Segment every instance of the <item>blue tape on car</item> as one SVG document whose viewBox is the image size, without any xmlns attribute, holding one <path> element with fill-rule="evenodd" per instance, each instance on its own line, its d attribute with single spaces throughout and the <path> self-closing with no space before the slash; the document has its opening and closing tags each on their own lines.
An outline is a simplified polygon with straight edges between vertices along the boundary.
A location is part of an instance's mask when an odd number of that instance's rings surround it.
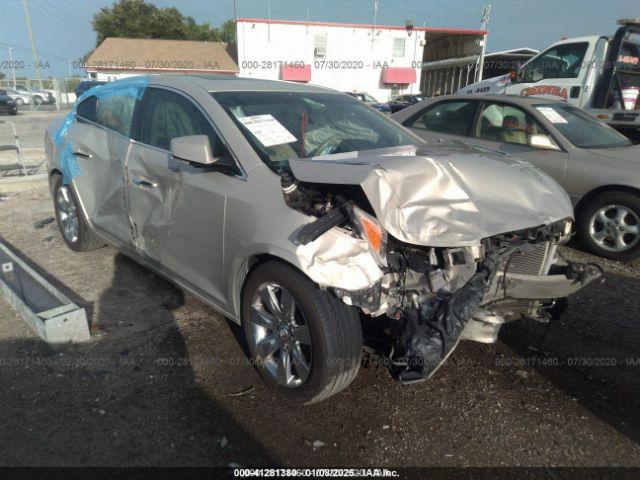
<svg viewBox="0 0 640 480">
<path fill-rule="evenodd" d="M 76 117 L 75 114 L 76 110 L 75 106 L 67 115 L 59 128 L 55 133 L 53 138 L 56 149 L 59 154 L 60 167 L 63 174 L 62 182 L 66 185 L 70 183 L 72 178 L 80 174 L 81 172 L 74 155 L 73 154 L 72 141 L 66 141 L 66 137 L 69 129 L 75 121 Z"/>
<path fill-rule="evenodd" d="M 145 88 L 149 83 L 150 77 L 147 75 L 140 75 L 119 80 L 105 84 L 93 87 L 85 92 L 78 100 L 79 102 L 90 96 L 94 96 L 99 99 L 108 96 L 113 95 L 129 97 L 140 100 Z"/>
<path fill-rule="evenodd" d="M 67 115 L 59 128 L 55 133 L 53 137 L 57 152 L 59 152 L 60 167 L 63 174 L 63 184 L 69 184 L 74 177 L 80 175 L 81 171 L 76 158 L 73 152 L 73 146 L 71 141 L 66 139 L 68 131 L 76 120 L 76 113 L 77 105 L 85 99 L 91 96 L 97 97 L 98 99 L 110 96 L 121 96 L 128 97 L 140 100 L 145 88 L 149 83 L 149 76 L 144 75 L 132 77 L 93 87 L 79 97 L 71 111 Z"/>
</svg>

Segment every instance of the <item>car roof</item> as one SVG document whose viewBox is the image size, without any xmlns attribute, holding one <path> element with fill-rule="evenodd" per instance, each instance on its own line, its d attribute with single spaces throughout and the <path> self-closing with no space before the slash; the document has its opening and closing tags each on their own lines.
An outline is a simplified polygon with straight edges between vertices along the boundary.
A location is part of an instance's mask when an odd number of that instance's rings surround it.
<svg viewBox="0 0 640 480">
<path fill-rule="evenodd" d="M 554 103 L 567 103 L 563 101 L 550 98 L 502 94 L 454 94 L 431 98 L 434 102 L 448 99 L 455 100 L 465 99 L 466 100 L 473 100 L 496 101 L 517 105 L 526 106 Z"/>
<path fill-rule="evenodd" d="M 150 75 L 150 83 L 168 86 L 175 84 L 175 86 L 185 82 L 192 84 L 211 92 L 240 91 L 269 91 L 292 92 L 338 93 L 337 91 L 323 87 L 292 82 L 249 78 L 226 75 L 203 74 L 191 75 L 178 74 L 174 75 L 169 74 L 167 75 Z"/>
</svg>

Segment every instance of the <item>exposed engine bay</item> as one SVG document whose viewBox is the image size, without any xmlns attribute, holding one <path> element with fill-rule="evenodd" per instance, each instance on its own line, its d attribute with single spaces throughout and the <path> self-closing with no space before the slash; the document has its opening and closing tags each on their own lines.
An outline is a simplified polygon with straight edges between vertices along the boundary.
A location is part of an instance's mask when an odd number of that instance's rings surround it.
<svg viewBox="0 0 640 480">
<path fill-rule="evenodd" d="M 316 219 L 300 229 L 295 240 L 299 245 L 308 245 L 329 232 L 337 230 L 352 237 L 365 239 L 369 252 L 382 274 L 366 288 L 352 289 L 328 285 L 340 299 L 372 316 L 385 315 L 393 320 L 393 344 L 390 357 L 400 381 L 410 383 L 430 378 L 453 351 L 461 338 L 487 343 L 495 342 L 502 323 L 525 317 L 546 322 L 564 304 L 557 300 L 582 288 L 603 275 L 598 265 L 563 262 L 557 257 L 557 246 L 570 238 L 572 223 L 570 218 L 535 227 L 485 238 L 476 246 L 451 247 L 428 247 L 406 243 L 389 235 L 378 221 L 366 195 L 359 185 L 341 185 L 299 182 L 290 173 L 283 173 L 281 182 L 286 202 L 292 208 Z"/>
</svg>

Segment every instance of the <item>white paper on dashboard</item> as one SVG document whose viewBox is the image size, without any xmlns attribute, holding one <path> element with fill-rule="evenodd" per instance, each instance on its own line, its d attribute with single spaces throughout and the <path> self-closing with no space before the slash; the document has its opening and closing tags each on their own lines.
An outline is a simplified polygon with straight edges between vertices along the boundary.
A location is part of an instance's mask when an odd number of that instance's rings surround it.
<svg viewBox="0 0 640 480">
<path fill-rule="evenodd" d="M 548 119 L 551 123 L 555 124 L 568 123 L 566 119 L 559 114 L 555 109 L 548 107 L 538 107 L 537 110 Z"/>
<path fill-rule="evenodd" d="M 270 114 L 264 115 L 256 115 L 237 118 L 265 147 L 293 142 L 297 141 L 296 137 L 291 134 L 283 125 Z"/>
</svg>

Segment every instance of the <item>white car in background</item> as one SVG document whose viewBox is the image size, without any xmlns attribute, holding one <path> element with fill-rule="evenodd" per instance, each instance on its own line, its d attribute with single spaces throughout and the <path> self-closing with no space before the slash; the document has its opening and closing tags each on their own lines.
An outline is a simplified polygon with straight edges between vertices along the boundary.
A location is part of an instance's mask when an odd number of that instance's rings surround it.
<svg viewBox="0 0 640 480">
<path fill-rule="evenodd" d="M 7 93 L 7 95 L 13 99 L 18 107 L 32 103 L 30 97 L 28 94 L 20 92 L 11 88 L 3 88 Z"/>
</svg>

